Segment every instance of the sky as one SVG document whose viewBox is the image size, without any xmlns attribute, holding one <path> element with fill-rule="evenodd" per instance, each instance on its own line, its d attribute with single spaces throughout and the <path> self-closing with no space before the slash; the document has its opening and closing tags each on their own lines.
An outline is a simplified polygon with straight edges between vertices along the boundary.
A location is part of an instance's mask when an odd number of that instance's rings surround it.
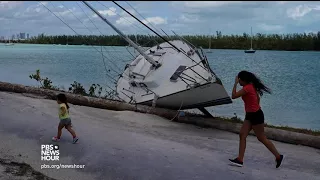
<svg viewBox="0 0 320 180">
<path fill-rule="evenodd" d="M 151 1 L 147 2 L 139 1 L 117 1 L 117 3 L 154 29 L 163 35 L 161 29 L 171 36 L 173 31 L 181 35 L 216 34 L 216 31 L 220 31 L 224 34 L 237 34 L 250 33 L 251 26 L 254 33 L 278 34 L 295 33 L 307 33 L 320 31 L 320 1 L 255 1 Z M 81 34 L 109 35 L 117 33 L 112 28 L 98 17 L 87 7 L 82 2 L 62 1 L 0 1 L 0 36 L 6 36 L 23 32 L 28 33 L 33 36 L 42 33 L 49 35 L 70 34 L 68 35 Z M 104 17 L 125 34 L 149 34 L 153 35 L 153 33 L 113 3 L 109 1 L 88 1 L 88 3 L 101 13 Z M 62 22 L 56 16 L 60 17 L 66 24 Z M 53 12 L 48 11 L 46 7 L 50 9 Z M 68 27 L 69 25 L 73 30 Z"/>
</svg>

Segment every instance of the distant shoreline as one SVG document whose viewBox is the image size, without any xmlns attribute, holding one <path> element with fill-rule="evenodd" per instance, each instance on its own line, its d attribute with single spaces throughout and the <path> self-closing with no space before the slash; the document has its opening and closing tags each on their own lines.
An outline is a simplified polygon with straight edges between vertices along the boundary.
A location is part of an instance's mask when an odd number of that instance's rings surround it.
<svg viewBox="0 0 320 180">
<path fill-rule="evenodd" d="M 291 51 L 320 51 L 320 31 L 317 33 L 313 33 L 305 34 L 307 33 L 293 34 L 262 34 L 258 33 L 252 37 L 252 48 L 256 50 L 268 50 Z M 127 46 L 128 44 L 123 38 L 118 35 L 99 35 L 101 36 L 93 35 L 62 35 L 50 36 L 43 34 L 38 35 L 26 40 L 20 40 L 12 39 L 11 42 L 16 43 L 44 44 L 79 45 L 109 46 Z M 180 37 L 193 44 L 197 47 L 201 47 L 205 49 L 227 49 L 236 49 L 243 50 L 250 49 L 251 40 L 251 36 L 245 33 L 242 35 L 221 35 L 223 34 L 217 30 L 216 35 L 183 35 Z M 158 36 L 140 35 L 127 35 L 131 40 L 142 46 L 151 47 L 163 42 L 165 41 Z M 177 39 L 175 36 L 163 36 L 164 39 L 170 40 Z M 1 40 L 0 42 L 7 43 L 9 40 Z"/>
<path fill-rule="evenodd" d="M 98 45 L 89 45 L 81 44 L 83 45 L 75 44 L 53 44 L 49 43 L 43 44 L 35 43 L 31 43 L 13 42 L 9 42 L 11 43 L 18 44 L 22 44 L 39 45 L 48 45 L 65 46 L 94 46 L 101 47 Z M 257 51 L 280 51 L 297 52 L 319 52 L 320 50 L 278 50 L 274 49 L 268 50 L 270 49 L 254 49 Z M 239 49 L 221 48 L 210 48 L 213 50 L 237 50 L 242 51 L 247 49 Z M 127 46 L 117 45 L 106 45 L 103 47 L 125 47 Z M 0 40 L 0 44 L 2 45 L 4 45 L 8 42 L 1 42 Z M 204 48 L 204 50 L 209 50 L 205 48 Z"/>
</svg>

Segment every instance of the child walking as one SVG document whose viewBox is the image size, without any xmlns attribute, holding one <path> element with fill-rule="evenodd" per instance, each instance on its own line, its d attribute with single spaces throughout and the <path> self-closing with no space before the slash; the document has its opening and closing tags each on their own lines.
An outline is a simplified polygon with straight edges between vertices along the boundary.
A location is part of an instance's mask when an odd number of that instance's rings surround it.
<svg viewBox="0 0 320 180">
<path fill-rule="evenodd" d="M 72 128 L 71 124 L 71 120 L 69 116 L 69 107 L 68 105 L 66 96 L 63 94 L 58 94 L 57 97 L 57 102 L 59 105 L 59 116 L 60 122 L 58 126 L 58 131 L 57 136 L 53 137 L 52 140 L 55 141 L 59 141 L 62 133 L 62 129 L 65 127 L 71 134 L 73 137 L 73 142 L 74 144 L 77 143 L 78 139 L 76 135 L 76 134 Z"/>
<path fill-rule="evenodd" d="M 246 139 L 251 129 L 255 132 L 257 139 L 262 143 L 272 152 L 275 157 L 276 165 L 277 169 L 281 164 L 284 156 L 279 153 L 274 145 L 271 141 L 266 138 L 264 131 L 264 114 L 260 106 L 260 96 L 262 96 L 263 92 L 271 93 L 270 89 L 265 86 L 260 80 L 260 79 L 250 72 L 246 71 L 242 71 L 236 76 L 232 94 L 232 99 L 236 99 L 242 97 L 245 107 L 245 111 L 246 113 L 244 122 L 241 128 L 239 136 L 240 138 L 239 149 L 239 153 L 237 158 L 233 159 L 229 159 L 231 162 L 233 164 L 241 167 L 243 164 L 244 155 L 246 147 Z M 237 87 L 238 83 L 244 88 L 238 91 L 237 92 Z"/>
</svg>

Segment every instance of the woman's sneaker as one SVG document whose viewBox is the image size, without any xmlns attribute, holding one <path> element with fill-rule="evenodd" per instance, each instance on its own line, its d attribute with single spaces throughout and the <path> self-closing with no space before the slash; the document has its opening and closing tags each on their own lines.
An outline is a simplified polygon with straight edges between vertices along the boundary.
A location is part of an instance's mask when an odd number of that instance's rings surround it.
<svg viewBox="0 0 320 180">
<path fill-rule="evenodd" d="M 281 164 L 283 160 L 284 156 L 282 155 L 281 154 L 279 159 L 276 159 L 276 168 L 280 167 Z"/>
<path fill-rule="evenodd" d="M 79 139 L 76 137 L 74 138 L 73 139 L 73 144 L 77 143 Z"/>
<path fill-rule="evenodd" d="M 236 159 L 230 159 L 228 160 L 232 163 L 231 164 L 236 166 L 241 167 L 243 166 L 243 162 L 239 161 L 237 157 Z"/>
<path fill-rule="evenodd" d="M 60 139 L 56 137 L 53 137 L 52 140 L 53 141 L 58 142 L 56 141 L 60 141 Z"/>
</svg>

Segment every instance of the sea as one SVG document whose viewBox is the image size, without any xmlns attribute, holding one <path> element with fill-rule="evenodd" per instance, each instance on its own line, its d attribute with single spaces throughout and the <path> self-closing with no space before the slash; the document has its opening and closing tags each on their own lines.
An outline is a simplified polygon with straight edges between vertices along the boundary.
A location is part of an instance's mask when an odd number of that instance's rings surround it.
<svg viewBox="0 0 320 180">
<path fill-rule="evenodd" d="M 231 95 L 233 85 L 235 77 L 240 70 L 247 70 L 253 72 L 272 90 L 272 94 L 265 94 L 261 99 L 261 105 L 265 115 L 266 123 L 279 126 L 286 126 L 316 130 L 320 130 L 320 52 L 304 51 L 276 51 L 258 50 L 253 54 L 247 54 L 242 50 L 212 49 L 213 52 L 207 54 L 210 65 L 214 71 L 221 80 L 229 95 Z M 33 86 L 39 85 L 36 81 L 29 78 L 29 75 L 35 73 L 39 68 L 42 77 L 47 77 L 52 80 L 54 85 L 62 89 L 67 90 L 74 81 L 81 83 L 86 89 L 92 84 L 99 84 L 107 89 L 109 87 L 114 88 L 114 84 L 112 78 L 120 74 L 126 64 L 130 62 L 133 57 L 135 52 L 131 49 L 127 47 L 115 47 L 60 45 L 15 44 L 14 46 L 6 46 L 0 43 L 0 81 Z M 207 108 L 214 116 L 235 117 L 244 118 L 244 106 L 241 99 L 235 99 L 232 104 L 211 107 Z"/>
</svg>

